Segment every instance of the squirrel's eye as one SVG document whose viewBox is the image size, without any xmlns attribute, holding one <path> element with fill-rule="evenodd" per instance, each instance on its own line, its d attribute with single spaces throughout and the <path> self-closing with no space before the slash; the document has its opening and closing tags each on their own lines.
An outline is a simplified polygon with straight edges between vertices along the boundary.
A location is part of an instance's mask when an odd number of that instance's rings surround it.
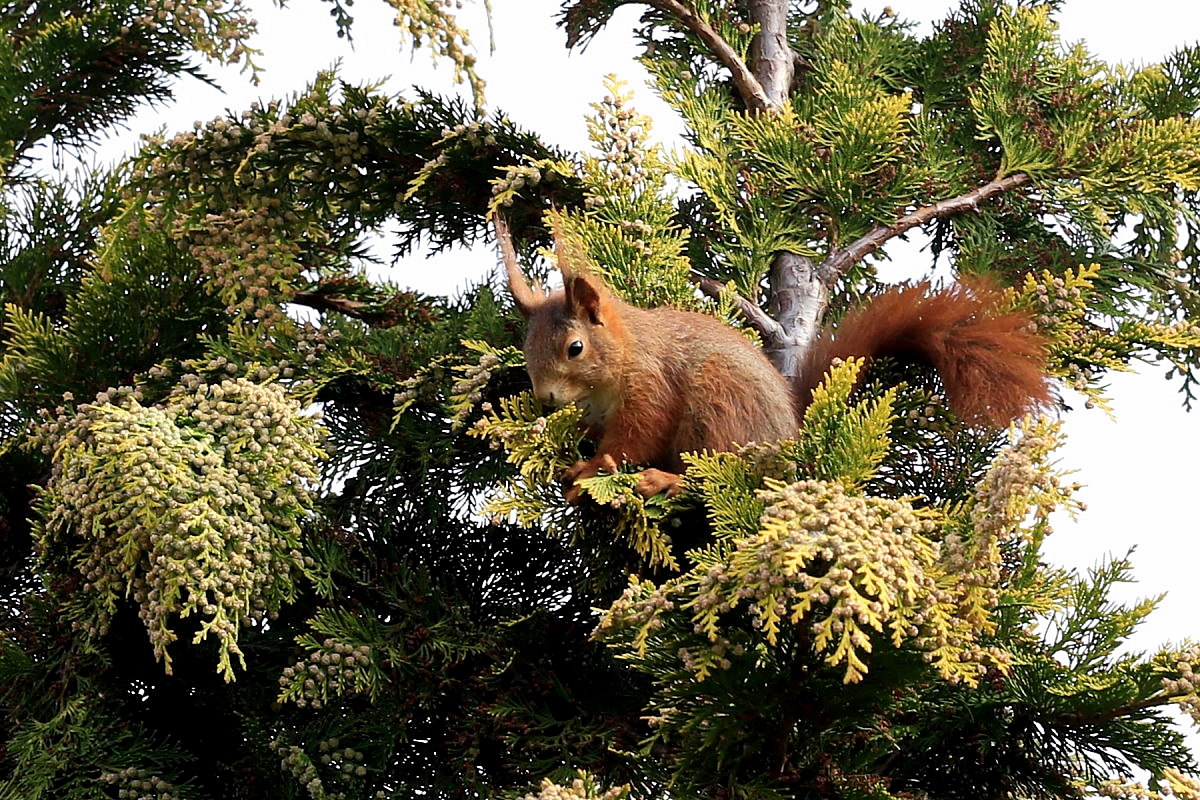
<svg viewBox="0 0 1200 800">
<path fill-rule="evenodd" d="M 579 340 L 575 340 L 568 345 L 567 352 L 568 358 L 575 358 L 583 352 L 584 347 L 583 342 Z"/>
</svg>

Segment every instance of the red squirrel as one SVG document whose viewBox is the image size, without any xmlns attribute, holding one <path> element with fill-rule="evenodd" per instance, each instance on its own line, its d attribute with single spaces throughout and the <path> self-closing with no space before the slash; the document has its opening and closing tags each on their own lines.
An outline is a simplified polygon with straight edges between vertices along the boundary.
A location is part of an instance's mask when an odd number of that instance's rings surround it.
<svg viewBox="0 0 1200 800">
<path fill-rule="evenodd" d="M 582 409 L 589 435 L 597 441 L 597 454 L 568 468 L 562 477 L 567 499 L 575 503 L 580 492 L 576 480 L 618 470 L 621 462 L 643 466 L 636 489 L 642 496 L 679 492 L 684 466 L 679 454 L 697 450 L 726 451 L 740 444 L 794 438 L 813 391 L 835 358 L 892 356 L 926 362 L 938 371 L 951 407 L 966 421 L 1001 426 L 1031 410 L 1050 404 L 1051 397 L 1044 370 L 1046 348 L 1027 315 L 1017 312 L 993 313 L 998 293 L 983 283 L 932 291 L 928 282 L 890 290 L 847 314 L 835 330 L 826 330 L 817 340 L 794 387 L 745 336 L 709 315 L 667 308 L 642 309 L 622 301 L 595 275 L 575 271 L 560 254 L 564 288 L 549 295 L 532 289 L 522 275 L 505 221 L 497 214 L 495 226 L 515 305 L 529 323 L 523 349 L 535 394 L 542 403 L 553 408 L 573 402 Z"/>
</svg>

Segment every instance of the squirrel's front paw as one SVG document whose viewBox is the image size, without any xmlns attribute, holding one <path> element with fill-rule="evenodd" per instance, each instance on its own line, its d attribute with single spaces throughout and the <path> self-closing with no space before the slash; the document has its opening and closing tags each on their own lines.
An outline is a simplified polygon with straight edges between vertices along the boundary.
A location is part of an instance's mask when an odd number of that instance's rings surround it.
<svg viewBox="0 0 1200 800">
<path fill-rule="evenodd" d="M 648 468 L 639 473 L 639 481 L 634 490 L 647 499 L 663 492 L 669 497 L 673 497 L 682 491 L 683 476 L 679 474 L 665 471 L 654 468 Z"/>
<path fill-rule="evenodd" d="M 602 471 L 612 473 L 618 472 L 618 465 L 610 454 L 599 454 L 591 459 L 578 462 L 563 472 L 560 478 L 563 488 L 564 496 L 568 503 L 575 504 L 579 501 L 581 490 L 576 481 L 596 476 Z"/>
</svg>

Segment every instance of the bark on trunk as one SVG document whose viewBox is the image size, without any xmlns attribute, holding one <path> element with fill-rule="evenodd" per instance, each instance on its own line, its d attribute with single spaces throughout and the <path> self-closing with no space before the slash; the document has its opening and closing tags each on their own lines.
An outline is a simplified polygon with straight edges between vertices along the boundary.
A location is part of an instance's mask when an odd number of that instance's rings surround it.
<svg viewBox="0 0 1200 800">
<path fill-rule="evenodd" d="M 762 88 L 773 111 L 782 108 L 788 101 L 793 78 L 795 58 L 788 44 L 787 32 L 788 12 L 787 3 L 780 0 L 751 0 L 749 7 L 750 19 L 760 27 L 750 47 L 748 67 Z"/>
<path fill-rule="evenodd" d="M 774 257 L 769 278 L 768 314 L 779 324 L 780 336 L 767 338 L 765 352 L 779 371 L 787 378 L 794 379 L 800 376 L 806 357 L 819 330 L 827 308 L 830 292 L 828 287 L 817 278 L 815 264 L 811 259 L 787 252 L 780 252 Z"/>
<path fill-rule="evenodd" d="M 812 260 L 789 252 L 781 252 L 774 255 L 769 274 L 768 312 L 778 325 L 778 335 L 766 337 L 766 354 L 785 377 L 794 378 L 799 375 L 807 353 L 820 328 L 829 300 L 831 286 L 820 280 Z M 749 0 L 750 18 L 759 28 L 750 48 L 748 66 L 767 96 L 771 110 L 779 110 L 789 103 L 795 68 L 795 57 L 787 41 L 788 0 Z"/>
</svg>

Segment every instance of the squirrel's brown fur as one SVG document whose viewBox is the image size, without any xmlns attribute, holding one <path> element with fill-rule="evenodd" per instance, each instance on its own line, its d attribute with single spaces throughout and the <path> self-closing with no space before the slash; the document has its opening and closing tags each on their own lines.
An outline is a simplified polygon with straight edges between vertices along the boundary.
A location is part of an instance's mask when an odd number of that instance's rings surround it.
<svg viewBox="0 0 1200 800">
<path fill-rule="evenodd" d="M 1016 311 L 997 313 L 1002 297 L 990 282 L 978 278 L 935 291 L 927 280 L 912 286 L 895 287 L 847 313 L 837 328 L 826 329 L 809 353 L 796 388 L 798 402 L 805 407 L 833 359 L 852 357 L 890 357 L 931 366 L 941 379 L 950 406 L 964 421 L 1002 427 L 1029 411 L 1049 406 L 1052 400 L 1045 373 L 1046 343 L 1037 333 L 1028 314 Z"/>
<path fill-rule="evenodd" d="M 597 455 L 572 467 L 562 476 L 569 500 L 579 496 L 575 481 L 628 463 L 645 466 L 637 490 L 646 495 L 679 491 L 682 452 L 701 450 L 724 451 L 742 443 L 775 441 L 796 435 L 801 413 L 834 358 L 892 356 L 929 363 L 938 370 L 952 408 L 967 421 L 1001 425 L 1051 400 L 1044 374 L 1044 345 L 1023 313 L 993 314 L 997 294 L 983 284 L 931 292 L 928 284 L 890 290 L 847 315 L 835 331 L 827 331 L 812 350 L 794 389 L 746 337 L 708 315 L 665 308 L 644 309 L 624 303 L 594 275 L 575 273 L 561 257 L 565 288 L 548 296 L 530 289 L 521 273 L 505 224 L 497 217 L 496 226 L 513 296 L 528 325 L 524 349 L 536 396 L 550 407 L 573 402 L 583 409 L 590 435 L 597 440 Z"/>
</svg>

